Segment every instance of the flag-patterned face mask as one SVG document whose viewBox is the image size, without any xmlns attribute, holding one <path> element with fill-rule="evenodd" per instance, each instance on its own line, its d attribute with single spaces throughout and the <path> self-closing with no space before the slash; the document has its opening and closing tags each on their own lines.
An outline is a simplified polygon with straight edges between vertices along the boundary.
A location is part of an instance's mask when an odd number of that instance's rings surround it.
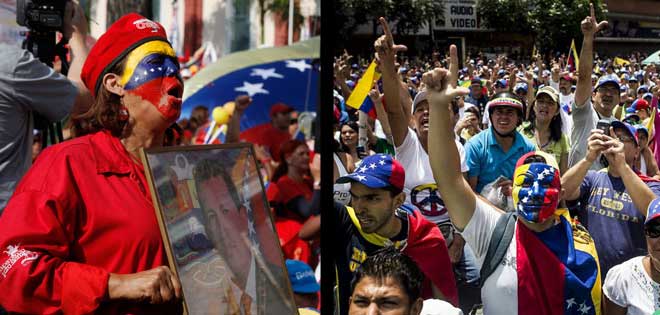
<svg viewBox="0 0 660 315">
<path fill-rule="evenodd" d="M 530 222 L 540 223 L 552 216 L 555 211 L 559 201 L 559 196 L 561 189 L 561 184 L 559 170 L 547 164 L 535 162 L 536 163 L 524 164 L 515 169 L 514 175 L 512 196 L 518 215 Z"/>
<path fill-rule="evenodd" d="M 139 96 L 144 100 L 148 101 L 156 107 L 166 120 L 171 121 L 176 121 L 180 115 L 181 105 L 181 97 L 183 90 L 182 80 L 179 73 L 179 66 L 172 48 L 168 43 L 161 41 L 151 41 L 141 45 L 132 51 L 128 56 L 124 72 L 121 78 L 121 83 L 126 91 Z"/>
</svg>

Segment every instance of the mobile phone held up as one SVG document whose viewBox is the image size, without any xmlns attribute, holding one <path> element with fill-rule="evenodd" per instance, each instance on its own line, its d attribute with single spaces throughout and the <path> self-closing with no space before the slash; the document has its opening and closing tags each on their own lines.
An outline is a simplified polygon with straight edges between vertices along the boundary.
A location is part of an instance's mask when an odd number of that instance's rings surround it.
<svg viewBox="0 0 660 315">
<path fill-rule="evenodd" d="M 604 134 L 609 136 L 609 129 L 611 124 L 609 120 L 604 119 L 600 119 L 602 120 L 599 120 L 596 126 L 596 129 L 602 130 Z"/>
</svg>

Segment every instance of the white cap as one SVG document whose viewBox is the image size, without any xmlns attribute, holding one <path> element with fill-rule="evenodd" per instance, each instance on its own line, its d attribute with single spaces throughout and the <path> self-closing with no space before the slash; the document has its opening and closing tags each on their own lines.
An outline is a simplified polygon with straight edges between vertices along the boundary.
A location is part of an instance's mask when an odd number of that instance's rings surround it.
<svg viewBox="0 0 660 315">
<path fill-rule="evenodd" d="M 415 109 L 416 109 L 417 105 L 423 101 L 428 99 L 428 94 L 426 89 L 422 89 L 424 90 L 420 90 L 416 95 L 413 101 L 413 104 L 411 109 L 411 113 L 414 113 Z"/>
<path fill-rule="evenodd" d="M 454 307 L 449 303 L 438 299 L 428 299 L 424 300 L 422 309 L 420 315 L 463 315 L 461 309 Z"/>
</svg>

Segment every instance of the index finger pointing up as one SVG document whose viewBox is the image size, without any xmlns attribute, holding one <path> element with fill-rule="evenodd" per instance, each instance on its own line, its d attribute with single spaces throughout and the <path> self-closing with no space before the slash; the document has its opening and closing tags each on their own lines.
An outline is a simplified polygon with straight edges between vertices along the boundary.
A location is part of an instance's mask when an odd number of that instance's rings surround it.
<svg viewBox="0 0 660 315">
<path fill-rule="evenodd" d="M 449 83 L 451 87 L 456 87 L 457 82 L 458 78 L 458 64 L 457 49 L 455 45 L 450 45 L 450 53 L 449 72 L 450 70 L 449 79 Z"/>
<path fill-rule="evenodd" d="M 595 17 L 595 12 L 593 4 L 594 3 L 590 3 L 590 15 L 595 23 L 596 20 Z"/>
<path fill-rule="evenodd" d="M 393 44 L 393 39 L 392 34 L 386 21 L 382 16 L 381 18 L 380 16 L 379 21 L 382 27 L 388 43 L 391 44 Z"/>
</svg>

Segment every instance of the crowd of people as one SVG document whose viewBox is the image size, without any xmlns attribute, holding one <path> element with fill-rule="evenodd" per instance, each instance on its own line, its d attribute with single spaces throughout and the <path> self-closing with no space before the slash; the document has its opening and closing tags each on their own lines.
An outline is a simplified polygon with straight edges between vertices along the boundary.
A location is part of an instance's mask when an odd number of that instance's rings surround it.
<svg viewBox="0 0 660 315">
<path fill-rule="evenodd" d="M 206 134 L 216 131 L 206 106 L 196 107 L 190 120 L 180 120 L 186 67 L 176 55 L 161 24 L 134 13 L 125 15 L 113 23 L 91 48 L 86 46 L 88 23 L 79 4 L 67 1 L 62 34 L 69 42 L 71 65 L 66 77 L 19 47 L 1 44 L 3 58 L 0 64 L 0 123 L 3 127 L 0 142 L 0 243 L 0 313 L 44 314 L 49 313 L 80 314 L 182 314 L 182 282 L 172 270 L 157 218 L 145 170 L 140 158 L 140 150 L 167 146 L 209 144 Z M 283 275 L 288 268 L 289 283 L 276 282 L 260 274 L 256 282 L 270 285 L 255 284 L 254 268 L 240 265 L 247 247 L 238 252 L 215 248 L 230 263 L 225 267 L 238 294 L 225 303 L 239 314 L 263 314 L 253 305 L 294 305 L 305 314 L 318 314 L 320 289 L 318 279 L 320 219 L 319 214 L 320 155 L 310 154 L 314 139 L 297 140 L 293 138 L 297 125 L 297 114 L 292 107 L 278 102 L 270 107 L 271 122 L 263 126 L 255 140 L 255 157 L 267 188 L 265 192 L 278 237 L 271 239 L 263 254 L 274 254 L 268 262 L 281 260 L 279 246 L 283 249 L 286 264 L 282 261 L 276 276 Z M 220 165 L 212 163 L 203 170 L 217 170 L 212 174 L 198 174 L 200 184 L 188 188 L 199 193 L 201 212 L 207 214 L 206 222 L 226 214 L 239 221 L 250 221 L 269 213 L 247 214 L 250 199 L 229 188 L 227 171 Z M 224 144 L 244 141 L 239 126 L 240 118 L 252 101 L 247 95 L 238 95 L 226 120 Z M 51 123 L 67 118 L 64 141 L 41 150 L 41 134 L 34 131 L 36 115 Z M 247 222 L 245 226 L 223 227 L 220 231 L 192 229 L 215 245 L 230 238 L 239 242 L 242 233 L 252 233 Z M 268 224 L 256 227 L 256 233 L 273 231 L 269 219 Z M 241 205 L 217 207 L 228 197 Z M 264 299 L 279 293 L 278 303 Z M 256 295 L 261 290 L 270 290 L 269 295 Z M 287 296 L 289 286 L 293 293 L 289 302 Z"/>
<path fill-rule="evenodd" d="M 534 56 L 525 64 L 502 55 L 492 59 L 470 55 L 460 67 L 456 49 L 452 44 L 445 59 L 433 56 L 427 60 L 401 58 L 407 47 L 396 44 L 384 18 L 380 21 L 384 34 L 374 42 L 376 73 L 374 81 L 364 81 L 371 61 L 350 56 L 348 52 L 335 57 L 334 74 L 335 137 L 334 156 L 334 185 L 335 212 L 323 214 L 331 219 L 341 239 L 332 250 L 337 275 L 335 307 L 337 314 L 363 314 L 355 310 L 376 300 L 355 302 L 361 264 L 391 247 L 411 259 L 421 271 L 421 290 L 415 296 L 423 300 L 442 299 L 465 313 L 504 314 L 650 314 L 659 310 L 660 280 L 657 258 L 660 199 L 659 148 L 656 139 L 660 77 L 656 65 L 641 65 L 642 53 L 619 58 L 594 57 L 594 36 L 608 25 L 597 21 L 592 10 L 581 23 L 583 39 L 577 66 L 562 56 Z M 347 103 L 363 83 L 371 90 L 367 101 L 375 110 Z M 409 311 L 396 314 L 426 314 L 424 305 L 409 299 Z M 398 280 L 400 288 L 410 295 L 407 284 Z M 344 281 L 355 276 L 352 288 Z M 421 255 L 415 249 L 424 248 Z"/>
</svg>

